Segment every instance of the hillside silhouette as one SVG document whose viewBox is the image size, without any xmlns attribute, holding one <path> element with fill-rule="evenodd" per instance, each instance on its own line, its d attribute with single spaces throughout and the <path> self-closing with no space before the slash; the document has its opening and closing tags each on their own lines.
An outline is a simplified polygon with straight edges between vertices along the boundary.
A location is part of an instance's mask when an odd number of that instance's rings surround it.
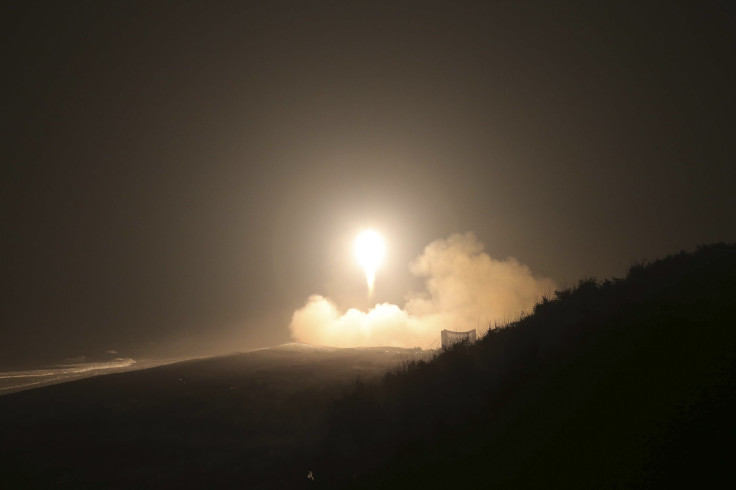
<svg viewBox="0 0 736 490">
<path fill-rule="evenodd" d="M 587 279 L 540 302 L 520 320 L 491 330 L 474 344 L 458 344 L 432 357 L 416 350 L 387 348 L 335 349 L 297 344 L 92 378 L 0 396 L 0 488 L 648 488 L 733 486 L 736 480 L 731 471 L 736 435 L 736 244 L 716 244 L 631 267 L 626 277 L 601 281 Z"/>
<path fill-rule="evenodd" d="M 325 486 L 360 488 L 667 488 L 689 484 L 703 488 L 736 481 L 731 468 L 736 437 L 736 245 L 716 244 L 631 267 L 625 278 L 601 281 L 587 279 L 538 303 L 531 314 L 502 328 L 493 329 L 474 345 L 456 345 L 429 361 L 409 362 L 385 375 L 380 384 L 361 384 L 333 408 L 331 429 L 314 475 L 326 479 Z"/>
</svg>

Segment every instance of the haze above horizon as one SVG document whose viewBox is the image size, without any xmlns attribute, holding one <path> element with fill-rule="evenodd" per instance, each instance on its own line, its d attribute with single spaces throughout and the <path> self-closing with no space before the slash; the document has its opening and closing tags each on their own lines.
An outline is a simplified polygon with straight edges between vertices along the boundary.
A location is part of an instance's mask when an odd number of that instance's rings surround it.
<svg viewBox="0 0 736 490">
<path fill-rule="evenodd" d="M 704 243 L 736 241 L 735 142 L 734 7 L 727 3 L 524 2 L 370 3 L 236 2 L 170 4 L 134 2 L 5 3 L 0 14 L 7 26 L 5 175 L 0 184 L 4 305 L 0 330 L 0 356 L 7 365 L 116 351 L 130 358 L 208 355 L 288 342 L 296 330 L 323 335 L 304 319 L 320 318 L 320 325 L 341 326 L 346 339 L 367 322 L 382 327 L 381 341 L 409 342 L 384 328 L 438 328 L 433 320 L 475 322 L 480 314 L 504 316 L 550 285 L 569 285 L 586 276 L 622 276 L 633 260 L 656 258 Z M 352 239 L 367 228 L 379 230 L 388 243 L 371 302 L 366 302 L 366 277 L 351 255 Z M 451 284 L 468 284 L 462 264 L 479 264 L 504 278 L 464 290 Z M 350 307 L 364 314 L 345 326 Z"/>
</svg>

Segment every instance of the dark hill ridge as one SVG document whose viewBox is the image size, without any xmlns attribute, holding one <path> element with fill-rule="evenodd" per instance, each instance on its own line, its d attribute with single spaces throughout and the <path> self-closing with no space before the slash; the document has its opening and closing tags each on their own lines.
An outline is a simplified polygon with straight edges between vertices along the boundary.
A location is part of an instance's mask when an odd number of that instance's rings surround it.
<svg viewBox="0 0 736 490">
<path fill-rule="evenodd" d="M 670 488 L 684 484 L 702 486 L 736 482 L 732 469 L 736 424 L 736 245 L 717 244 L 632 267 L 626 278 L 602 281 L 587 280 L 538 304 L 531 315 L 504 328 L 493 330 L 476 344 L 456 346 L 430 362 L 413 362 L 387 375 L 379 386 L 362 387 L 340 402 L 317 471 L 335 487 L 396 488 Z"/>
<path fill-rule="evenodd" d="M 730 468 L 736 431 L 736 300 L 736 245 L 715 244 L 632 268 L 626 278 L 603 281 L 587 280 L 538 304 L 530 316 L 490 333 L 473 345 L 458 345 L 429 361 L 415 360 L 420 352 L 395 349 L 324 349 L 295 344 L 251 353 L 187 362 L 141 371 L 110 375 L 0 397 L 0 488 L 296 488 L 303 486 L 330 488 L 666 488 L 687 484 L 705 487 L 736 482 Z M 400 364 L 381 378 L 371 377 Z"/>
</svg>

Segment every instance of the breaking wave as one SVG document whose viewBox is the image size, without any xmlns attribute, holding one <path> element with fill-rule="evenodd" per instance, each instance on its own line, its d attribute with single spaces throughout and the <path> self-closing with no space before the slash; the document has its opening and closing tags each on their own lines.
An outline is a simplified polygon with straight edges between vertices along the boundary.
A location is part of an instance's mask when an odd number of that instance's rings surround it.
<svg viewBox="0 0 736 490">
<path fill-rule="evenodd" d="M 52 384 L 102 374 L 106 372 L 125 370 L 136 364 L 136 360 L 129 358 L 117 358 L 110 361 L 64 364 L 42 369 L 0 372 L 0 394 L 8 393 L 42 385 Z"/>
</svg>

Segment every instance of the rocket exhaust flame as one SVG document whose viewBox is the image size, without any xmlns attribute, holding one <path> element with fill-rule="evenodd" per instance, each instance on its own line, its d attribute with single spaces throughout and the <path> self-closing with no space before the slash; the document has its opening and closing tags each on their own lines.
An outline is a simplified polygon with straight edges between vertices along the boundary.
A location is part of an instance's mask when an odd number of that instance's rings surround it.
<svg viewBox="0 0 736 490">
<path fill-rule="evenodd" d="M 438 338 L 441 330 L 451 326 L 459 330 L 477 329 L 481 336 L 487 327 L 507 322 L 524 310 L 529 311 L 539 298 L 556 290 L 557 286 L 551 279 L 534 275 L 529 268 L 514 258 L 496 259 L 485 253 L 483 245 L 472 232 L 462 234 L 453 234 L 447 238 L 434 241 L 409 266 L 409 272 L 425 281 L 425 291 L 407 293 L 404 306 L 381 302 L 364 312 L 356 308 L 343 309 L 330 299 L 320 295 L 311 295 L 305 305 L 293 312 L 290 328 L 294 341 L 339 347 L 374 346 L 430 347 Z M 355 243 L 355 258 L 364 256 L 357 251 L 363 248 L 362 238 Z M 375 266 L 366 270 L 366 278 L 370 286 L 371 280 L 370 271 L 375 272 L 376 261 L 367 261 Z M 362 266 L 365 261 L 358 259 Z M 478 325 L 482 318 L 483 326 Z"/>
<path fill-rule="evenodd" d="M 369 299 L 373 296 L 375 281 L 375 273 L 383 258 L 385 253 L 385 245 L 381 236 L 374 230 L 365 230 L 357 236 L 354 247 L 355 258 L 365 271 Z"/>
</svg>

